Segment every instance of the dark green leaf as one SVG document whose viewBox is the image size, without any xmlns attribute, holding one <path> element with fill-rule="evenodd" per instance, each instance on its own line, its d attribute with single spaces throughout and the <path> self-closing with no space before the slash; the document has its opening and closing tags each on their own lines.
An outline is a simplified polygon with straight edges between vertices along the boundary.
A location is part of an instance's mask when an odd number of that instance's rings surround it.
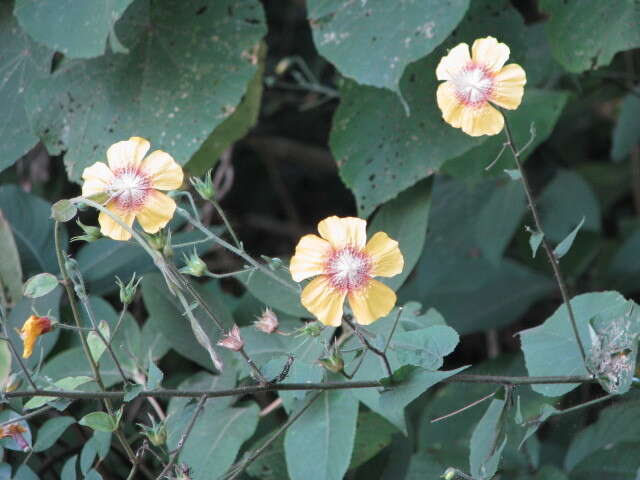
<svg viewBox="0 0 640 480">
<path fill-rule="evenodd" d="M 379 231 L 386 232 L 390 237 L 399 242 L 399 246 L 404 258 L 404 268 L 402 272 L 394 277 L 381 280 L 395 290 L 402 285 L 413 269 L 423 249 L 428 223 L 430 208 L 430 190 L 425 182 L 421 182 L 410 189 L 401 193 L 398 197 L 382 206 L 368 226 L 369 237 Z"/>
<path fill-rule="evenodd" d="M 63 199 L 53 204 L 51 211 L 51 218 L 59 222 L 67 222 L 74 218 L 78 211 L 78 208 L 67 199 Z"/>
<path fill-rule="evenodd" d="M 14 477 L 13 476 L 13 480 L 39 480 L 39 478 L 28 465 L 22 464 L 18 468 Z"/>
<path fill-rule="evenodd" d="M 373 412 L 360 412 L 357 423 L 354 447 L 349 470 L 357 468 L 372 458 L 391 443 L 393 434 L 398 432 L 397 428 L 379 415 Z"/>
<path fill-rule="evenodd" d="M 506 405 L 505 400 L 493 399 L 484 415 L 476 427 L 471 437 L 470 450 L 470 461 L 471 474 L 474 478 L 480 480 L 491 479 L 495 474 L 502 456 L 502 452 L 506 444 L 507 439 L 504 433 L 505 409 Z"/>
<path fill-rule="evenodd" d="M 578 73 L 586 70 L 608 65 L 617 52 L 634 48 L 640 46 L 640 30 L 636 27 L 640 22 L 640 12 L 636 0 L 612 0 L 604 2 L 597 0 L 571 0 L 560 2 L 553 0 L 542 0 L 540 4 L 541 9 L 550 14 L 551 18 L 547 23 L 547 30 L 553 55 L 568 71 Z"/>
<path fill-rule="evenodd" d="M 61 472 L 61 480 L 76 480 L 76 467 L 78 459 L 78 455 L 75 455 L 65 462 Z"/>
<path fill-rule="evenodd" d="M 0 129 L 3 133 L 3 140 L 0 144 L 0 172 L 15 163 L 20 157 L 28 152 L 38 141 L 29 124 L 24 104 L 25 91 L 35 79 L 48 73 L 53 52 L 33 41 L 18 25 L 11 11 L 11 2 L 1 2 L 0 7 L 0 44 L 2 48 L 0 55 L 0 70 L 4 73 L 0 84 L 0 103 L 3 107 L 3 114 L 0 118 Z M 0 205 L 5 208 L 5 203 L 0 200 Z"/>
<path fill-rule="evenodd" d="M 634 148 L 638 148 L 640 141 L 640 90 L 635 91 L 627 94 L 624 98 L 620 108 L 620 111 L 613 133 L 611 152 L 611 156 L 614 161 L 619 162 L 623 160 Z"/>
<path fill-rule="evenodd" d="M 459 341 L 459 336 L 451 327 L 445 326 L 434 326 L 428 328 L 397 333 L 393 339 L 391 346 L 395 350 L 399 361 L 403 364 L 408 364 L 422 367 L 428 370 L 437 370 L 443 366 L 443 358 L 451 353 L 455 348 Z"/>
<path fill-rule="evenodd" d="M 554 256 L 558 259 L 562 258 L 570 249 L 573 243 L 578 232 L 583 225 L 585 221 L 585 217 L 582 217 L 581 221 L 578 224 L 556 247 L 553 252 Z"/>
<path fill-rule="evenodd" d="M 253 478 L 261 480 L 279 480 L 289 478 L 286 463 L 284 451 L 284 435 L 280 435 L 256 460 L 247 467 L 247 473 Z M 253 448 L 257 448 L 265 443 L 265 441 L 272 436 L 275 432 L 271 432 L 256 443 Z"/>
<path fill-rule="evenodd" d="M 427 55 L 443 42 L 460 21 L 469 6 L 469 0 L 455 0 L 444 3 L 437 0 L 413 0 L 396 4 L 377 0 L 366 3 L 346 3 L 340 0 L 310 0 L 308 4 L 308 13 L 316 49 L 326 58 L 345 76 L 363 84 L 399 91 L 399 81 L 407 65 Z"/>
<path fill-rule="evenodd" d="M 234 112 L 257 68 L 256 50 L 265 31 L 265 23 L 261 4 L 255 0 L 237 3 L 232 0 L 206 0 L 188 8 L 180 0 L 163 0 L 149 4 L 145 2 L 135 3 L 125 14 L 117 26 L 117 32 L 131 52 L 127 55 L 108 53 L 96 59 L 64 62 L 58 70 L 46 80 L 35 82 L 28 92 L 26 101 L 31 123 L 51 153 L 67 150 L 64 160 L 70 179 L 78 181 L 84 169 L 95 162 L 104 160 L 106 149 L 114 142 L 128 138 L 133 132 L 150 140 L 154 148 L 166 150 L 181 164 L 185 164 L 218 125 Z M 140 25 L 156 25 L 162 28 L 144 28 Z"/>
<path fill-rule="evenodd" d="M 3 259 L 0 263 L 0 303 L 6 307 L 14 305 L 20 298 L 22 294 L 22 270 L 17 246 L 9 224 L 4 217 L 2 210 L 0 208 L 0 249 L 3 253 Z"/>
<path fill-rule="evenodd" d="M 114 25 L 133 0 L 100 0 L 92 3 L 78 2 L 74 0 L 45 0 L 36 2 L 29 0 L 16 0 L 14 12 L 21 25 L 33 39 L 71 58 L 87 58 L 99 56 L 105 53 L 108 38 L 111 48 L 120 53 L 127 53 L 115 36 Z"/>
<path fill-rule="evenodd" d="M 619 480 L 636 480 L 638 473 L 638 457 L 640 453 L 640 443 L 636 442 L 634 443 L 625 443 L 613 448 L 604 448 L 595 452 L 584 460 L 572 470 L 571 479 L 576 480 L 589 480 L 596 479 Z"/>
<path fill-rule="evenodd" d="M 152 360 L 149 360 L 148 364 L 148 368 L 146 388 L 148 390 L 154 390 L 160 387 L 164 376 L 163 372 L 158 368 Z"/>
<path fill-rule="evenodd" d="M 51 390 L 66 390 L 71 391 L 75 390 L 80 386 L 92 381 L 91 377 L 87 376 L 67 376 L 54 382 L 49 388 Z M 33 409 L 38 408 L 55 399 L 55 397 L 37 396 L 30 399 L 24 406 L 25 409 Z"/>
<path fill-rule="evenodd" d="M 39 428 L 36 441 L 33 447 L 33 451 L 38 452 L 45 451 L 53 445 L 69 426 L 76 422 L 72 416 L 61 416 L 59 417 L 55 417 L 48 420 Z"/>
<path fill-rule="evenodd" d="M 285 452 L 288 470 L 292 480 L 341 480 L 348 469 L 353 449 L 356 430 L 356 424 L 358 413 L 358 401 L 346 391 L 338 390 L 322 392 L 319 397 L 299 419 L 289 427 L 285 435 Z M 303 404 L 301 400 L 299 407 Z"/>
<path fill-rule="evenodd" d="M 58 285 L 58 280 L 54 275 L 46 273 L 41 273 L 29 278 L 24 285 L 24 295 L 31 298 L 37 298 L 45 296 L 55 289 Z"/>
<path fill-rule="evenodd" d="M 419 451 L 411 456 L 409 467 L 405 480 L 414 480 L 437 479 L 443 474 L 446 468 L 433 454 L 426 451 Z"/>
<path fill-rule="evenodd" d="M 300 302 L 300 292 L 293 289 L 288 288 L 260 271 L 251 271 L 253 272 L 244 273 L 236 277 L 242 282 L 252 295 L 269 307 L 283 312 L 296 317 L 312 317 L 312 314 L 305 309 Z M 291 278 L 288 268 L 283 267 L 272 272 L 291 285 L 296 285 Z"/>
</svg>

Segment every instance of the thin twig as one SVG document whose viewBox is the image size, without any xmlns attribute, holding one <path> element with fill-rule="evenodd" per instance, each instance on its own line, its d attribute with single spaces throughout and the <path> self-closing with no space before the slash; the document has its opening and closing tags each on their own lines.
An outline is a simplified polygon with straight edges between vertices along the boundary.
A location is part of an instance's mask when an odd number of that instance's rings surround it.
<svg viewBox="0 0 640 480">
<path fill-rule="evenodd" d="M 435 418 L 430 421 L 430 423 L 435 423 L 445 419 L 449 418 L 458 414 L 483 402 L 488 399 L 494 397 L 497 392 L 496 390 L 490 394 L 483 397 L 461 408 L 440 417 Z"/>
<path fill-rule="evenodd" d="M 171 468 L 175 463 L 187 440 L 192 430 L 199 415 L 202 410 L 207 399 L 207 395 L 202 395 L 189 422 L 189 423 L 179 439 L 177 446 L 170 458 L 168 463 L 157 477 L 156 480 L 160 480 L 168 474 Z"/>
<path fill-rule="evenodd" d="M 394 334 L 401 317 L 403 312 L 403 308 L 401 305 L 398 309 L 398 312 L 395 319 L 391 330 L 385 344 L 383 351 L 386 354 L 388 348 L 391 342 L 391 340 Z"/>
<path fill-rule="evenodd" d="M 380 350 L 372 345 L 366 338 L 357 328 L 348 316 L 345 315 L 343 318 L 345 322 L 353 330 L 355 334 L 364 345 L 375 354 L 381 358 L 383 362 L 389 378 L 391 378 L 393 374 L 391 367 L 385 352 Z"/>
<path fill-rule="evenodd" d="M 36 416 L 40 415 L 54 408 L 53 406 L 48 405 L 41 408 L 19 417 L 15 417 L 9 420 L 0 423 L 0 427 L 13 423 L 29 419 Z"/>
<path fill-rule="evenodd" d="M 566 307 L 574 334 L 586 369 L 589 370 L 586 352 L 580 337 L 569 295 L 567 286 L 563 276 L 557 259 L 550 246 L 544 233 L 541 221 L 535 203 L 532 191 L 520 158 L 520 154 L 514 142 L 512 133 L 505 112 L 503 111 L 505 130 L 508 144 L 511 150 L 516 164 L 521 175 L 521 179 L 537 231 L 542 235 L 542 244 L 549 260 L 564 303 Z"/>
<path fill-rule="evenodd" d="M 22 371 L 31 387 L 35 390 L 39 389 L 38 388 L 30 374 L 19 353 L 11 341 L 7 331 L 5 323 L 3 321 L 3 330 L 5 337 L 1 340 L 4 340 L 8 345 L 14 357 L 17 361 Z"/>
</svg>

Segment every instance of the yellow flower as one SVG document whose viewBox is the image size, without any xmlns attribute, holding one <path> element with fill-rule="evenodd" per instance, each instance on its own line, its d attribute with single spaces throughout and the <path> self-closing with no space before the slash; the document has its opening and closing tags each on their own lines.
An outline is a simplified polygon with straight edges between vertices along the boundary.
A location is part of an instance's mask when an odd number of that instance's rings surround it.
<svg viewBox="0 0 640 480">
<path fill-rule="evenodd" d="M 52 327 L 52 321 L 47 317 L 39 317 L 32 314 L 25 322 L 19 333 L 20 337 L 23 341 L 24 345 L 23 354 L 23 358 L 29 358 L 32 354 L 35 343 L 38 337 L 43 334 L 51 331 Z"/>
<path fill-rule="evenodd" d="M 316 276 L 302 291 L 301 302 L 323 325 L 340 326 L 342 317 L 344 300 L 346 296 L 357 323 L 367 325 L 388 314 L 396 303 L 395 291 L 371 277 L 391 277 L 400 273 L 404 265 L 403 257 L 398 247 L 398 242 L 389 238 L 385 232 L 378 232 L 366 243 L 366 220 L 352 217 L 341 218 L 333 216 L 321 221 L 318 225 L 318 230 L 322 238 L 315 235 L 306 235 L 300 239 L 290 263 L 292 278 L 297 282 Z"/>
<path fill-rule="evenodd" d="M 183 181 L 183 172 L 181 168 L 168 153 L 160 150 L 155 151 L 145 158 L 150 146 L 148 141 L 139 137 L 132 137 L 128 140 L 115 143 L 107 151 L 108 165 L 99 161 L 84 170 L 82 177 L 85 181 L 82 187 L 82 195 L 86 197 L 99 194 L 108 194 L 108 200 L 106 207 L 130 227 L 136 217 L 144 230 L 149 233 L 156 233 L 167 224 L 174 214 L 176 204 L 170 197 L 158 190 L 173 190 L 179 188 Z M 99 222 L 102 234 L 116 240 L 127 240 L 132 236 L 110 217 L 102 211 L 99 216 Z"/>
<path fill-rule="evenodd" d="M 446 80 L 437 89 L 437 102 L 445 121 L 454 127 L 460 128 L 470 136 L 494 135 L 502 131 L 504 124 L 503 116 L 491 103 L 510 110 L 518 108 L 522 99 L 526 82 L 526 74 L 522 67 L 516 64 L 503 65 L 507 61 L 510 51 L 508 46 L 491 37 L 474 40 L 471 57 L 467 43 L 462 43 L 451 49 L 447 55 L 441 59 L 436 70 L 437 80 Z"/>
</svg>

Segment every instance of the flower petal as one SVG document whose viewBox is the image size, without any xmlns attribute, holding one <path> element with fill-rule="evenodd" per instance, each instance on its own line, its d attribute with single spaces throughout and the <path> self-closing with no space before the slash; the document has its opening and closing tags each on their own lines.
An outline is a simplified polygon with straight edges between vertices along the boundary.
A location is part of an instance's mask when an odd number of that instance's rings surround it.
<svg viewBox="0 0 640 480">
<path fill-rule="evenodd" d="M 310 235 L 302 236 L 296 247 L 295 254 L 290 261 L 290 271 L 294 281 L 299 282 L 308 278 L 319 275 L 324 273 L 326 264 L 332 252 L 332 248 L 329 242 L 315 235 Z"/>
<path fill-rule="evenodd" d="M 370 256 L 372 263 L 372 268 L 370 275 L 374 276 L 391 277 L 396 275 L 402 272 L 404 265 L 404 261 L 403 256 L 399 248 L 398 242 L 392 239 L 384 232 L 377 232 L 369 241 L 363 251 Z"/>
<path fill-rule="evenodd" d="M 151 183 L 153 188 L 161 190 L 174 190 L 179 188 L 183 182 L 183 170 L 175 161 L 172 156 L 165 152 L 157 149 L 143 160 L 140 167 L 142 171 L 151 178 Z"/>
<path fill-rule="evenodd" d="M 334 249 L 340 249 L 347 246 L 351 246 L 359 250 L 365 247 L 366 239 L 366 220 L 354 217 L 346 217 L 342 218 L 335 216 L 331 216 L 318 223 L 318 230 L 321 236 L 329 242 Z"/>
<path fill-rule="evenodd" d="M 113 178 L 113 173 L 105 163 L 101 162 L 96 162 L 91 166 L 84 169 L 82 177 L 85 181 L 82 186 L 82 196 L 87 197 L 105 192 L 107 187 Z"/>
<path fill-rule="evenodd" d="M 357 323 L 363 325 L 368 325 L 380 318 L 389 314 L 396 302 L 396 294 L 392 289 L 377 280 L 371 279 L 361 289 L 350 292 L 348 297 L 350 306 Z"/>
<path fill-rule="evenodd" d="M 475 40 L 472 47 L 472 57 L 473 61 L 484 66 L 491 72 L 496 72 L 501 69 L 509 57 L 510 51 L 509 47 L 505 43 L 500 43 L 493 37 L 488 37 Z"/>
<path fill-rule="evenodd" d="M 443 115 L 443 119 L 448 123 L 454 127 L 459 128 L 461 127 L 463 109 L 467 108 L 463 103 L 459 101 L 455 93 L 455 85 L 451 82 L 446 82 L 441 84 L 440 84 L 437 90 L 437 103 Z"/>
<path fill-rule="evenodd" d="M 128 140 L 118 142 L 110 146 L 107 152 L 108 163 L 111 170 L 116 170 L 122 168 L 138 168 L 150 147 L 149 142 L 145 139 L 138 137 L 132 137 Z"/>
<path fill-rule="evenodd" d="M 449 51 L 446 56 L 442 57 L 436 69 L 436 76 L 438 80 L 452 80 L 457 73 L 463 68 L 464 68 L 471 59 L 469 52 L 469 46 L 465 43 L 461 43 Z"/>
<path fill-rule="evenodd" d="M 340 326 L 343 314 L 343 304 L 347 291 L 331 288 L 328 276 L 323 275 L 315 278 L 306 286 L 301 295 L 301 303 L 322 323 L 329 326 Z"/>
<path fill-rule="evenodd" d="M 504 108 L 512 110 L 518 108 L 522 100 L 524 89 L 526 82 L 526 74 L 524 70 L 520 65 L 514 64 L 509 64 L 494 75 L 495 84 L 494 89 L 490 97 L 490 101 Z"/>
<path fill-rule="evenodd" d="M 477 107 L 464 108 L 461 117 L 461 124 L 462 130 L 470 136 L 493 135 L 500 133 L 504 126 L 504 119 L 501 113 L 488 103 L 484 105 Z"/>
<path fill-rule="evenodd" d="M 100 229 L 102 234 L 115 240 L 125 241 L 131 238 L 131 234 L 115 221 L 106 213 L 101 211 L 98 218 Z M 126 224 L 131 227 L 135 218 L 135 211 L 128 211 L 120 209 L 114 200 L 106 205 L 106 208 L 119 217 Z"/>
<path fill-rule="evenodd" d="M 148 233 L 156 233 L 162 228 L 166 226 L 173 216 L 176 208 L 176 202 L 165 194 L 158 191 L 152 190 L 147 197 L 143 206 L 137 213 L 137 218 L 144 231 Z"/>
</svg>

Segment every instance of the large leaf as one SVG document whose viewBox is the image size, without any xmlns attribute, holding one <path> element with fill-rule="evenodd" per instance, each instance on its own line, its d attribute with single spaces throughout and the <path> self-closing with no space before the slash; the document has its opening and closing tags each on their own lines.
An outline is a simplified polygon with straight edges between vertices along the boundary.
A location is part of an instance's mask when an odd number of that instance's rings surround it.
<svg viewBox="0 0 640 480">
<path fill-rule="evenodd" d="M 588 374 L 579 350 L 565 304 L 563 304 L 541 325 L 519 333 L 528 371 L 531 376 L 583 375 Z M 638 307 L 633 301 L 629 301 L 617 292 L 599 292 L 579 295 L 571 299 L 571 303 L 579 334 L 589 356 L 592 342 L 589 333 L 589 321 L 596 316 L 614 321 L 620 311 L 630 312 L 633 306 L 631 321 L 636 325 L 640 318 Z M 579 384 L 532 385 L 535 391 L 547 396 L 560 396 L 576 388 Z"/>
<path fill-rule="evenodd" d="M 38 431 L 35 444 L 32 449 L 36 452 L 44 451 L 53 445 L 69 426 L 76 422 L 72 416 L 61 416 L 59 417 L 51 418 L 42 424 Z"/>
<path fill-rule="evenodd" d="M 468 182 L 438 177 L 433 188 L 429 231 L 426 238 L 424 251 L 414 271 L 414 275 L 400 292 L 401 300 L 413 299 L 436 308 L 460 334 L 508 324 L 516 319 L 536 300 L 551 290 L 553 284 L 546 278 L 502 256 L 525 210 L 525 204 L 520 184 L 503 178 L 492 178 Z"/>
<path fill-rule="evenodd" d="M 621 161 L 635 148 L 640 144 L 640 89 L 636 90 L 627 94 L 624 98 L 622 102 L 618 119 L 614 128 L 612 141 L 611 154 L 612 159 L 617 162 Z"/>
<path fill-rule="evenodd" d="M 314 42 L 320 54 L 329 60 L 345 76 L 361 84 L 387 88 L 399 92 L 399 81 L 407 65 L 430 53 L 446 38 L 461 20 L 469 5 L 469 0 L 454 0 L 447 2 L 435 0 L 411 0 L 398 3 L 381 0 L 371 0 L 361 3 L 342 0 L 309 0 L 308 5 L 308 16 L 311 24 Z"/>
<path fill-rule="evenodd" d="M 238 408 L 220 407 L 213 401 L 206 404 L 199 416 L 185 444 L 178 461 L 188 464 L 192 470 L 192 479 L 197 480 L 206 480 L 219 477 L 230 467 L 243 443 L 252 436 L 258 423 L 259 407 L 255 404 Z M 170 417 L 167 427 L 168 431 L 168 438 L 167 445 L 171 450 L 175 449 L 182 434 L 194 412 L 196 406 L 192 403 Z"/>
<path fill-rule="evenodd" d="M 185 164 L 200 147 L 214 129 L 234 112 L 257 68 L 255 54 L 265 30 L 262 8 L 258 1 L 209 0 L 187 7 L 180 0 L 162 0 L 149 4 L 144 1 L 133 5 L 118 24 L 118 36 L 123 29 L 129 38 L 121 37 L 131 52 L 127 55 L 108 53 L 94 60 L 65 62 L 55 74 L 43 81 L 34 82 L 27 95 L 27 107 L 32 124 L 50 152 L 58 153 L 66 149 L 65 162 L 70 179 L 77 181 L 85 167 L 103 159 L 108 146 L 135 133 L 149 139 L 154 147 L 169 151 L 180 164 Z"/>
<path fill-rule="evenodd" d="M 394 289 L 399 288 L 410 274 L 417 262 L 424 245 L 430 210 L 430 198 L 428 186 L 423 182 L 402 193 L 395 199 L 382 206 L 368 226 L 369 237 L 379 231 L 385 232 L 392 238 L 399 242 L 399 246 L 404 258 L 404 270 L 396 277 L 380 279 Z"/>
<path fill-rule="evenodd" d="M 606 272 L 607 285 L 625 292 L 633 292 L 637 290 L 640 279 L 640 256 L 636 254 L 640 249 L 640 230 L 637 230 L 629 236 L 615 253 L 611 259 Z"/>
<path fill-rule="evenodd" d="M 438 83 L 435 76 L 436 65 L 448 49 L 460 42 L 472 43 L 475 38 L 493 35 L 510 45 L 513 61 L 521 60 L 524 54 L 522 21 L 519 15 L 506 1 L 484 0 L 473 2 L 465 18 L 448 41 L 427 57 L 409 66 L 400 83 L 400 89 L 410 108 L 409 117 L 393 92 L 370 87 L 360 87 L 348 81 L 341 90 L 341 104 L 335 115 L 330 140 L 331 149 L 338 164 L 343 181 L 354 192 L 360 216 L 367 216 L 379 205 L 395 197 L 400 192 L 439 169 L 444 161 L 462 154 L 485 140 L 471 137 L 445 123 L 435 102 L 435 94 Z"/>
<path fill-rule="evenodd" d="M 50 218 L 51 206 L 45 201 L 34 195 L 24 192 L 14 185 L 0 186 L 0 203 L 4 215 L 11 227 L 19 252 L 25 277 L 41 272 L 58 273 L 59 269 L 54 247 L 54 223 Z M 66 227 L 61 224 L 62 234 L 62 248 L 66 249 L 67 241 Z"/>
<path fill-rule="evenodd" d="M 257 270 L 238 275 L 238 279 L 243 282 L 249 292 L 268 307 L 296 317 L 312 317 L 312 314 L 303 307 L 300 301 L 300 292 L 295 289 L 288 288 L 282 284 L 261 271 Z M 273 271 L 273 273 L 289 284 L 295 286 L 288 268 L 283 267 Z"/>
<path fill-rule="evenodd" d="M 493 478 L 497 470 L 507 439 L 503 430 L 505 418 L 505 411 L 506 405 L 505 400 L 495 399 L 490 402 L 488 409 L 474 430 L 471 438 L 470 449 L 470 464 L 471 474 L 475 479 L 482 480 Z"/>
<path fill-rule="evenodd" d="M 148 274 L 141 283 L 143 299 L 150 316 L 148 320 L 159 330 L 172 348 L 182 355 L 209 369 L 213 368 L 209 354 L 198 342 L 191 329 L 178 298 L 169 292 L 160 274 Z M 210 282 L 204 285 L 193 285 L 205 300 L 209 308 L 216 314 L 224 326 L 230 327 L 232 323 L 231 316 L 219 297 L 220 293 L 216 287 L 216 282 Z M 220 338 L 220 331 L 213 321 L 200 308 L 196 308 L 193 312 L 203 329 L 209 335 L 212 345 Z"/>
<path fill-rule="evenodd" d="M 358 417 L 354 447 L 349 470 L 356 468 L 365 463 L 376 455 L 391 443 L 393 434 L 397 432 L 396 428 L 382 417 L 374 412 L 360 412 Z"/>
<path fill-rule="evenodd" d="M 101 0 L 90 2 L 71 0 L 16 0 L 14 12 L 24 30 L 34 39 L 40 43 L 69 57 L 76 58 L 87 58 L 99 56 L 105 52 L 108 37 L 111 48 L 116 51 L 124 52 L 113 32 L 116 22 L 133 0 Z"/>
<path fill-rule="evenodd" d="M 608 65 L 617 52 L 634 48 L 640 46 L 640 31 L 637 27 L 640 22 L 640 9 L 636 0 L 610 0 L 605 2 L 598 0 L 569 0 L 561 2 L 554 0 L 542 0 L 539 7 L 551 15 L 547 28 L 553 55 L 568 71 L 578 73 L 586 70 Z"/>
<path fill-rule="evenodd" d="M 0 249 L 3 253 L 3 258 L 0 264 L 0 303 L 6 307 L 11 306 L 17 302 L 22 294 L 22 270 L 18 250 L 9 224 L 0 209 Z"/>
<path fill-rule="evenodd" d="M 356 424 L 358 413 L 358 401 L 343 390 L 323 391 L 308 409 L 287 431 L 285 435 L 285 452 L 288 470 L 292 480 L 341 480 L 349 467 L 356 431 Z"/>
<path fill-rule="evenodd" d="M 624 443 L 612 448 L 604 448 L 595 452 L 580 463 L 572 472 L 571 479 L 576 480 L 588 480 L 597 479 L 618 480 L 637 480 L 640 466 L 638 459 L 640 452 L 640 442 L 634 442 L 632 443 Z"/>
<path fill-rule="evenodd" d="M 11 2 L 0 2 L 0 44 L 2 48 L 0 52 L 0 101 L 3 113 L 0 117 L 0 132 L 2 139 L 0 146 L 0 172 L 12 165 L 19 158 L 26 153 L 37 143 L 38 139 L 30 127 L 24 105 L 25 91 L 35 79 L 48 73 L 53 52 L 48 49 L 37 44 L 19 27 L 11 11 Z"/>
</svg>

